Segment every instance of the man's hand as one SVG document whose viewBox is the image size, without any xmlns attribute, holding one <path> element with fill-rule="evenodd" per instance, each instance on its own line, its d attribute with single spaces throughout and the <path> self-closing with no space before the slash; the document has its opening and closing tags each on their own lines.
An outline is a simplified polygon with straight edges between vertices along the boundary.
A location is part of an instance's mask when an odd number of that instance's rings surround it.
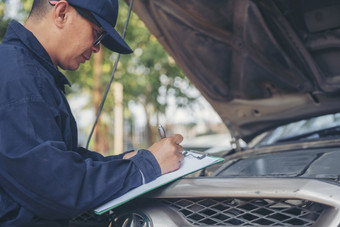
<svg viewBox="0 0 340 227">
<path fill-rule="evenodd" d="M 162 174 L 168 173 L 178 169 L 180 166 L 181 162 L 184 158 L 184 155 L 182 154 L 183 148 L 179 145 L 183 140 L 183 136 L 179 134 L 175 134 L 175 135 L 161 139 L 160 141 L 155 143 L 147 149 L 151 152 L 152 152 L 159 164 L 161 169 Z"/>
</svg>

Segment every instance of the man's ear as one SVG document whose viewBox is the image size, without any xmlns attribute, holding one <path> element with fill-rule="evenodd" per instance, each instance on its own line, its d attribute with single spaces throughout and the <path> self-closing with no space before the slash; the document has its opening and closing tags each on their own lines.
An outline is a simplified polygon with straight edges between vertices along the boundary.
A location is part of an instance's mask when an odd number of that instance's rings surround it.
<svg viewBox="0 0 340 227">
<path fill-rule="evenodd" d="M 56 26 L 60 28 L 64 26 L 68 18 L 68 14 L 70 10 L 70 6 L 69 6 L 68 2 L 64 1 L 58 1 L 55 5 L 53 11 L 53 18 Z"/>
</svg>

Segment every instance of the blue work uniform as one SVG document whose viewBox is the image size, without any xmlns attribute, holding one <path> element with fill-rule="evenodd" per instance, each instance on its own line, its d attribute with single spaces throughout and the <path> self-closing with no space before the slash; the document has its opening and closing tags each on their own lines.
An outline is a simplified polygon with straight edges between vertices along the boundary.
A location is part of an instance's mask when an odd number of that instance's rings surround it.
<svg viewBox="0 0 340 227">
<path fill-rule="evenodd" d="M 17 21 L 11 21 L 0 48 L 0 75 L 1 79 L 0 88 L 0 226 L 50 226 L 46 223 L 58 223 L 65 224 L 69 219 L 119 196 L 133 188 L 153 180 L 161 175 L 160 167 L 152 153 L 147 150 L 139 150 L 137 155 L 127 160 L 121 158 L 124 154 L 106 157 L 77 146 L 78 139 L 76 123 L 64 94 L 64 86 L 69 83 L 65 76 L 53 65 L 49 55 L 33 34 Z"/>
</svg>

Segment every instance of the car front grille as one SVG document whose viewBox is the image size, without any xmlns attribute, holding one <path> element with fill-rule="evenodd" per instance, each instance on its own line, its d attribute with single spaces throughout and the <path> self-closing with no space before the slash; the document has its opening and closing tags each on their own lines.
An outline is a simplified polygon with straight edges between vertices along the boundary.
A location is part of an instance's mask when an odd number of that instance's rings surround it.
<svg viewBox="0 0 340 227">
<path fill-rule="evenodd" d="M 184 216 L 187 221 L 196 226 L 202 226 L 206 225 L 215 226 L 223 225 L 234 226 L 257 226 L 261 225 L 272 226 L 311 226 L 318 218 L 322 212 L 327 206 L 313 202 L 293 199 L 244 199 L 207 198 L 203 199 L 163 199 L 162 203 L 169 205 Z"/>
<path fill-rule="evenodd" d="M 92 227 L 106 227 L 109 225 L 111 218 L 109 212 L 99 215 L 96 214 L 92 211 L 88 211 L 70 220 L 69 227 L 83 227 L 87 226 Z"/>
</svg>

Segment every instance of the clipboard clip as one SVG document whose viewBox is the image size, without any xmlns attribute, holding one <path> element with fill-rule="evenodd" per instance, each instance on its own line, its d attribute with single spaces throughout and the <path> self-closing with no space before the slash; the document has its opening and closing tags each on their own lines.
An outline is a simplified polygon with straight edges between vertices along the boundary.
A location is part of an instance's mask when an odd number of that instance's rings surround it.
<svg viewBox="0 0 340 227">
<path fill-rule="evenodd" d="M 205 153 L 197 151 L 192 150 L 188 151 L 185 150 L 182 152 L 185 157 L 192 157 L 197 159 L 200 160 L 204 159 L 207 155 Z"/>
</svg>

